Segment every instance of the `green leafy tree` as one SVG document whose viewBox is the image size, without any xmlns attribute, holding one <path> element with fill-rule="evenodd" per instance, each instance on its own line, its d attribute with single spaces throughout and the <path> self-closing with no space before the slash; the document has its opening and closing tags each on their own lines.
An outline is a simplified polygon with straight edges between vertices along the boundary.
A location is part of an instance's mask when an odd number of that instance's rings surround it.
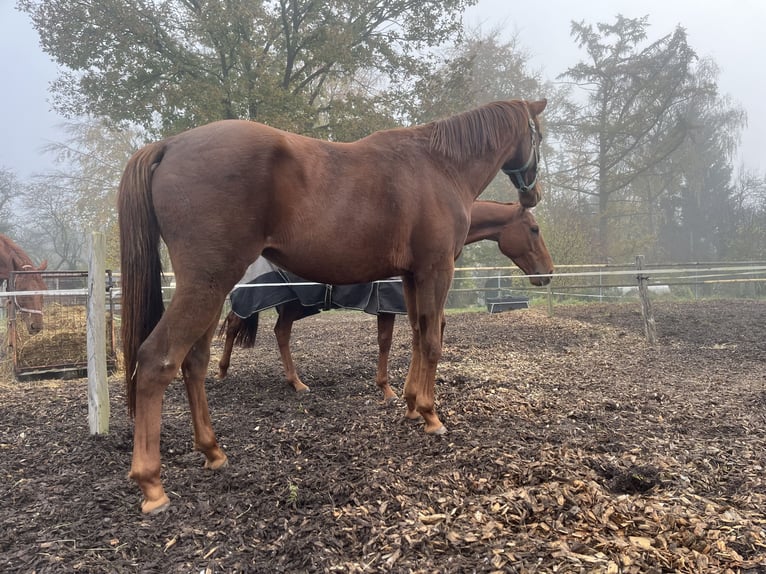
<svg viewBox="0 0 766 574">
<path fill-rule="evenodd" d="M 660 211 L 659 232 L 665 243 L 660 246 L 670 259 L 679 261 L 698 260 L 713 260 L 725 257 L 724 231 L 735 209 L 734 170 L 733 164 L 741 133 L 746 124 L 746 115 L 743 109 L 731 102 L 730 98 L 720 96 L 715 89 L 701 89 L 688 101 L 686 115 L 693 124 L 693 131 L 676 152 L 658 166 L 655 177 L 654 193 L 665 208 Z M 695 79 L 698 85 L 717 86 L 718 69 L 712 61 L 702 60 L 695 71 Z M 654 205 L 650 194 L 648 206 Z"/>
<path fill-rule="evenodd" d="M 29 14 L 40 36 L 42 47 L 64 70 L 53 86 L 53 106 L 67 117 L 90 115 L 138 125 L 155 137 L 223 118 L 248 118 L 305 134 L 338 139 L 356 134 L 347 125 L 371 116 L 379 123 L 387 114 L 384 98 L 360 79 L 372 76 L 384 85 L 401 86 L 428 69 L 423 57 L 429 48 L 457 38 L 461 29 L 461 12 L 476 0 L 270 0 L 138 0 L 129 3 L 122 0 L 18 0 L 18 8 Z"/>
<path fill-rule="evenodd" d="M 702 89 L 696 90 L 682 107 L 691 127 L 689 135 L 676 150 L 663 160 L 650 167 L 620 193 L 621 213 L 626 223 L 620 225 L 619 239 L 612 239 L 611 246 L 612 252 L 625 254 L 644 253 L 658 260 L 686 261 L 691 260 L 713 260 L 723 256 L 722 230 L 730 216 L 732 208 L 732 163 L 739 141 L 739 135 L 745 124 L 745 112 L 726 97 L 721 97 L 716 91 L 718 69 L 711 60 L 701 60 L 695 68 L 692 79 Z"/>
<path fill-rule="evenodd" d="M 406 111 L 410 122 L 418 124 L 449 116 L 492 101 L 512 99 L 532 99 L 540 97 L 543 87 L 539 74 L 529 69 L 529 55 L 522 47 L 516 35 L 508 40 L 503 39 L 503 32 L 497 28 L 486 32 L 479 30 L 468 31 L 462 41 L 451 46 L 441 57 L 441 62 L 429 73 L 418 79 L 408 94 L 402 94 L 402 99 L 407 102 Z"/>
<path fill-rule="evenodd" d="M 593 198 L 596 207 L 600 259 L 605 260 L 613 253 L 624 251 L 622 247 L 609 244 L 609 226 L 620 226 L 620 238 L 625 238 L 623 227 L 635 213 L 638 204 L 629 197 L 635 183 L 678 149 L 695 128 L 693 119 L 688 116 L 688 102 L 701 92 L 713 91 L 713 86 L 695 82 L 694 69 L 696 54 L 688 44 L 684 28 L 678 27 L 674 32 L 644 46 L 647 37 L 648 17 L 633 19 L 618 16 L 613 24 L 601 23 L 594 26 L 580 22 L 572 22 L 572 34 L 580 48 L 585 50 L 588 60 L 579 63 L 561 75 L 585 93 L 585 100 L 563 137 L 566 147 L 577 155 L 577 166 L 573 169 L 579 192 Z"/>
</svg>

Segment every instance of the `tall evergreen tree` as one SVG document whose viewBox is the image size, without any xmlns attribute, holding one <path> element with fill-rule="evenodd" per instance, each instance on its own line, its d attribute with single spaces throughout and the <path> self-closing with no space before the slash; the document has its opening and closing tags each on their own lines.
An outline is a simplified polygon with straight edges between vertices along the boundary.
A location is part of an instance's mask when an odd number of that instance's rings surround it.
<svg viewBox="0 0 766 574">
<path fill-rule="evenodd" d="M 578 176 L 579 191 L 594 200 L 598 216 L 599 251 L 603 261 L 610 256 L 609 230 L 611 225 L 619 225 L 626 205 L 619 202 L 638 179 L 677 150 L 695 127 L 687 115 L 687 102 L 700 90 L 711 89 L 694 82 L 695 53 L 688 44 L 684 29 L 679 27 L 672 33 L 644 46 L 647 35 L 648 17 L 633 19 L 618 16 L 613 24 L 601 23 L 594 26 L 580 22 L 572 22 L 572 34 L 589 59 L 567 70 L 562 76 L 569 79 L 586 94 L 585 100 L 565 136 L 566 145 L 579 155 Z"/>
</svg>

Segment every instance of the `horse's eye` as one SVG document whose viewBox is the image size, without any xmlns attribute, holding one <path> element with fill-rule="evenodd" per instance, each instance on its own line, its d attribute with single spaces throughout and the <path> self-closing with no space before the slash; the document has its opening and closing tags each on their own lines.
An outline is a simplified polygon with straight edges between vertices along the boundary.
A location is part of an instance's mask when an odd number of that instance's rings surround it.
<svg viewBox="0 0 766 574">
<path fill-rule="evenodd" d="M 538 235 L 540 230 L 538 226 L 533 226 L 531 229 L 531 230 L 534 235 Z"/>
</svg>

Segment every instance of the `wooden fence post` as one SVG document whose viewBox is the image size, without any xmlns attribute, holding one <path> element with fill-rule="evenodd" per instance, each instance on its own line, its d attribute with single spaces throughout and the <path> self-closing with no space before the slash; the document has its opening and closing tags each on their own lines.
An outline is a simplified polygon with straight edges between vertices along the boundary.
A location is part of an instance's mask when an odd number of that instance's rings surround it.
<svg viewBox="0 0 766 574">
<path fill-rule="evenodd" d="M 90 238 L 90 251 L 88 277 L 87 318 L 87 332 L 88 414 L 90 434 L 108 434 L 110 410 L 106 356 L 106 313 L 105 302 L 106 296 L 105 273 L 105 238 L 103 233 L 93 232 Z"/>
<path fill-rule="evenodd" d="M 636 256 L 636 262 L 638 289 L 639 296 L 641 303 L 641 309 L 645 333 L 648 343 L 652 345 L 656 344 L 656 334 L 655 323 L 650 302 L 647 284 L 649 278 L 641 273 L 643 266 L 643 256 Z"/>
</svg>

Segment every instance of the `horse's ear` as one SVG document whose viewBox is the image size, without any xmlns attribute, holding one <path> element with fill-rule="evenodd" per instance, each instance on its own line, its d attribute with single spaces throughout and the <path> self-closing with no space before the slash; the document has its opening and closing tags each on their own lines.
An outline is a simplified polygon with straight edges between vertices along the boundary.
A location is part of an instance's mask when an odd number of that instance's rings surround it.
<svg viewBox="0 0 766 574">
<path fill-rule="evenodd" d="M 536 116 L 542 113 L 545 108 L 547 104 L 547 99 L 543 98 L 543 99 L 536 101 L 528 103 L 529 108 L 532 116 Z"/>
<path fill-rule="evenodd" d="M 37 269 L 39 271 L 43 271 L 47 269 L 48 262 L 46 261 L 48 260 L 43 260 Z"/>
</svg>

